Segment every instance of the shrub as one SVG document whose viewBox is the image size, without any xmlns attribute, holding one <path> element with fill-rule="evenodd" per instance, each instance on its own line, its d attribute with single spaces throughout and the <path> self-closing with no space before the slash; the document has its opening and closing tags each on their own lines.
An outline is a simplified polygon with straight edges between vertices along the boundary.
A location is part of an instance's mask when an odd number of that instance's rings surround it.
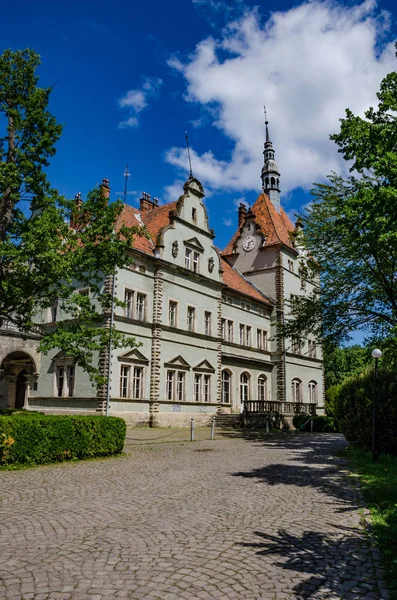
<svg viewBox="0 0 397 600">
<path fill-rule="evenodd" d="M 43 464 L 66 460 L 81 459 L 119 454 L 122 450 L 126 432 L 125 420 L 115 417 L 89 416 L 63 416 L 32 414 L 30 419 L 26 414 L 15 413 L 10 416 L 0 416 L 0 464 Z"/>
<path fill-rule="evenodd" d="M 338 431 L 333 418 L 328 416 L 322 415 L 313 416 L 313 432 L 334 432 Z M 293 424 L 296 429 L 302 431 L 311 431 L 311 417 L 308 415 L 303 415 L 299 414 L 294 416 L 293 420 Z"/>
<path fill-rule="evenodd" d="M 333 403 L 333 412 L 341 431 L 349 441 L 353 441 L 363 448 L 370 449 L 372 441 L 372 405 L 374 394 L 374 371 L 368 371 L 360 375 L 352 377 L 341 385 Z M 391 371 L 383 370 L 379 372 L 377 398 L 376 443 L 376 449 L 381 452 L 397 455 L 397 376 Z"/>
</svg>

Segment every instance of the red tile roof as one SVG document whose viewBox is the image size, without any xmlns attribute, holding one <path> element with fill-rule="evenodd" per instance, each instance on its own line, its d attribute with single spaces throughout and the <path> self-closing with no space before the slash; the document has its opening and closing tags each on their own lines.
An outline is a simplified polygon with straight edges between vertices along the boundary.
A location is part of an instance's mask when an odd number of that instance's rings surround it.
<svg viewBox="0 0 397 600">
<path fill-rule="evenodd" d="M 250 297 L 258 301 L 265 303 L 272 307 L 272 303 L 240 273 L 235 269 L 223 258 L 221 258 L 221 266 L 223 270 L 222 278 L 225 285 L 232 290 Z"/>
<path fill-rule="evenodd" d="M 293 249 L 293 245 L 291 241 L 290 234 L 296 229 L 282 207 L 279 214 L 270 199 L 266 194 L 261 193 L 257 199 L 251 210 L 255 217 L 255 222 L 259 227 L 266 240 L 265 247 L 273 245 L 283 245 Z M 225 256 L 232 254 L 234 246 L 241 234 L 243 228 L 239 228 L 234 235 L 225 249 L 222 253 Z"/>
<path fill-rule="evenodd" d="M 169 213 L 176 208 L 176 201 L 141 213 L 134 207 L 128 205 L 124 205 L 123 210 L 118 220 L 117 225 L 119 228 L 122 224 L 128 227 L 135 227 L 144 225 L 150 235 L 150 239 L 143 237 L 135 236 L 132 248 L 154 256 L 155 247 L 158 236 L 163 228 L 170 224 Z M 267 305 L 272 306 L 271 302 L 235 269 L 227 263 L 225 259 L 221 258 L 221 266 L 223 270 L 222 278 L 225 285 L 230 289 L 241 294 L 248 296 Z"/>
</svg>

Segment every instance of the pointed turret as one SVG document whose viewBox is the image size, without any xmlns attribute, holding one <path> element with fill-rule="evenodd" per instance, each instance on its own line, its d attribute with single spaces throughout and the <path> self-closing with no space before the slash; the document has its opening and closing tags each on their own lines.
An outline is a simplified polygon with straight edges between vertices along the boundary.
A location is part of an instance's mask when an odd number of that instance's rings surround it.
<svg viewBox="0 0 397 600">
<path fill-rule="evenodd" d="M 266 116 L 266 108 L 265 111 L 265 117 L 266 139 L 263 152 L 264 158 L 264 164 L 261 175 L 263 191 L 268 195 L 272 203 L 278 212 L 280 212 L 280 189 L 279 184 L 280 174 L 275 159 L 275 154 L 269 133 L 268 122 Z"/>
</svg>

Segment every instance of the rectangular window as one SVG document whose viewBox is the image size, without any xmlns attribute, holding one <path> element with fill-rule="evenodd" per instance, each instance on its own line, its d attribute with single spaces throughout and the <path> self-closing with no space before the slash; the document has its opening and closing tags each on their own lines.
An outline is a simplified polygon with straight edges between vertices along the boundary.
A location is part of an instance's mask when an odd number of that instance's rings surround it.
<svg viewBox="0 0 397 600">
<path fill-rule="evenodd" d="M 126 288 L 124 295 L 124 301 L 126 305 L 124 309 L 124 316 L 131 319 L 133 318 L 133 310 L 134 296 L 134 292 L 131 290 L 127 290 Z"/>
<path fill-rule="evenodd" d="M 195 329 L 195 308 L 193 307 L 188 307 L 187 310 L 187 325 L 188 331 L 193 332 Z"/>
<path fill-rule="evenodd" d="M 246 326 L 246 338 L 245 336 L 246 343 L 245 345 L 250 347 L 251 345 L 251 326 Z"/>
<path fill-rule="evenodd" d="M 240 345 L 244 345 L 245 341 L 245 325 L 240 324 L 239 329 L 239 331 Z"/>
<path fill-rule="evenodd" d="M 146 295 L 145 295 L 141 293 L 137 293 L 136 312 L 136 318 L 141 321 L 144 321 L 146 316 Z"/>
<path fill-rule="evenodd" d="M 58 299 L 55 299 L 51 308 L 51 322 L 55 322 L 57 321 L 58 305 Z"/>
<path fill-rule="evenodd" d="M 221 336 L 222 340 L 225 340 L 226 338 L 226 319 L 221 319 Z"/>
<path fill-rule="evenodd" d="M 200 272 L 199 271 L 199 253 L 195 252 L 193 254 L 193 271 L 196 273 Z"/>
<path fill-rule="evenodd" d="M 209 336 L 211 335 L 211 327 L 212 313 L 207 311 L 205 311 L 204 320 L 205 330 L 205 334 Z"/>
<path fill-rule="evenodd" d="M 316 342 L 313 340 L 308 340 L 308 353 L 310 358 L 316 358 Z"/>
<path fill-rule="evenodd" d="M 302 351 L 302 341 L 298 337 L 294 337 L 291 341 L 291 349 L 293 353 L 300 354 Z"/>
<path fill-rule="evenodd" d="M 166 399 L 169 400 L 174 400 L 175 379 L 175 371 L 167 371 L 166 392 Z"/>
<path fill-rule="evenodd" d="M 134 367 L 133 374 L 132 397 L 136 399 L 141 399 L 143 394 L 142 395 L 143 385 L 143 368 L 141 367 Z"/>
<path fill-rule="evenodd" d="M 121 366 L 120 379 L 120 397 L 122 398 L 126 398 L 128 397 L 129 389 L 129 385 L 130 367 L 128 366 Z"/>
<path fill-rule="evenodd" d="M 267 331 L 259 329 L 257 329 L 257 348 L 261 350 L 267 350 Z"/>
<path fill-rule="evenodd" d="M 207 374 L 204 375 L 203 392 L 203 396 L 204 402 L 210 402 L 210 400 L 211 376 Z"/>
<path fill-rule="evenodd" d="M 202 375 L 200 374 L 195 374 L 194 383 L 194 397 L 196 402 L 200 402 L 201 400 L 202 380 Z"/>
<path fill-rule="evenodd" d="M 227 338 L 229 342 L 233 342 L 234 338 L 234 322 L 230 320 L 228 320 L 227 323 Z"/>
<path fill-rule="evenodd" d="M 65 368 L 62 366 L 58 366 L 56 369 L 56 374 L 57 392 L 57 396 L 62 398 L 63 394 L 63 390 L 65 374 Z"/>
<path fill-rule="evenodd" d="M 177 375 L 177 398 L 178 402 L 180 402 L 184 401 L 185 397 L 185 373 L 183 372 L 178 372 Z"/>
<path fill-rule="evenodd" d="M 196 208 L 193 207 L 192 210 L 192 218 L 193 222 L 196 222 L 196 218 L 197 212 Z"/>
<path fill-rule="evenodd" d="M 190 270 L 191 268 L 191 262 L 192 250 L 188 248 L 186 248 L 185 253 L 185 268 Z"/>
<path fill-rule="evenodd" d="M 67 367 L 67 388 L 68 396 L 72 398 L 74 391 L 74 378 L 75 372 L 74 367 L 75 366 L 71 365 Z"/>
<path fill-rule="evenodd" d="M 177 326 L 177 302 L 173 301 L 169 301 L 169 324 L 172 328 Z"/>
<path fill-rule="evenodd" d="M 288 268 L 293 274 L 294 270 L 294 264 L 292 260 L 288 260 Z"/>
</svg>

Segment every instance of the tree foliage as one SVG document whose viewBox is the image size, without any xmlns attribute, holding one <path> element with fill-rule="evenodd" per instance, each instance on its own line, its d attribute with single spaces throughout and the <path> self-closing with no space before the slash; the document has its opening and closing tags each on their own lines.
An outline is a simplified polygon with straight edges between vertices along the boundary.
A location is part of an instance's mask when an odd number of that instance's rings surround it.
<svg viewBox="0 0 397 600">
<path fill-rule="evenodd" d="M 365 329 L 379 337 L 393 336 L 397 327 L 397 100 L 397 73 L 393 72 L 385 77 L 378 93 L 379 107 L 369 109 L 363 118 L 347 110 L 345 118 L 341 120 L 340 132 L 332 136 L 345 160 L 351 161 L 350 176 L 346 177 L 332 173 L 327 184 L 316 184 L 313 191 L 314 201 L 306 215 L 302 217 L 303 229 L 297 233 L 296 243 L 306 247 L 308 254 L 302 261 L 302 267 L 321 274 L 321 286 L 308 297 L 299 297 L 293 319 L 287 323 L 285 334 L 290 335 L 302 335 L 310 333 L 337 342 L 346 341 L 354 330 Z"/>
<path fill-rule="evenodd" d="M 0 142 L 0 321 L 8 320 L 25 333 L 41 321 L 42 312 L 58 303 L 58 309 L 64 317 L 62 321 L 44 329 L 40 349 L 45 352 L 58 347 L 88 372 L 92 380 L 101 386 L 104 382 L 95 365 L 95 358 L 98 352 L 109 344 L 110 336 L 115 347 L 134 345 L 134 340 L 103 326 L 111 304 L 111 292 L 104 287 L 105 278 L 132 261 L 128 253 L 134 235 L 143 235 L 141 230 L 116 225 L 122 209 L 122 202 L 109 203 L 102 188 L 92 191 L 85 200 L 67 200 L 51 187 L 45 170 L 55 152 L 55 145 L 61 136 L 62 128 L 48 110 L 51 88 L 39 88 L 36 70 L 40 62 L 39 56 L 31 50 L 17 51 L 6 50 L 0 58 L 0 113 L 5 126 Z M 77 288 L 90 288 L 89 298 L 80 294 Z M 26 200 L 31 201 L 32 211 L 27 210 Z"/>
</svg>

